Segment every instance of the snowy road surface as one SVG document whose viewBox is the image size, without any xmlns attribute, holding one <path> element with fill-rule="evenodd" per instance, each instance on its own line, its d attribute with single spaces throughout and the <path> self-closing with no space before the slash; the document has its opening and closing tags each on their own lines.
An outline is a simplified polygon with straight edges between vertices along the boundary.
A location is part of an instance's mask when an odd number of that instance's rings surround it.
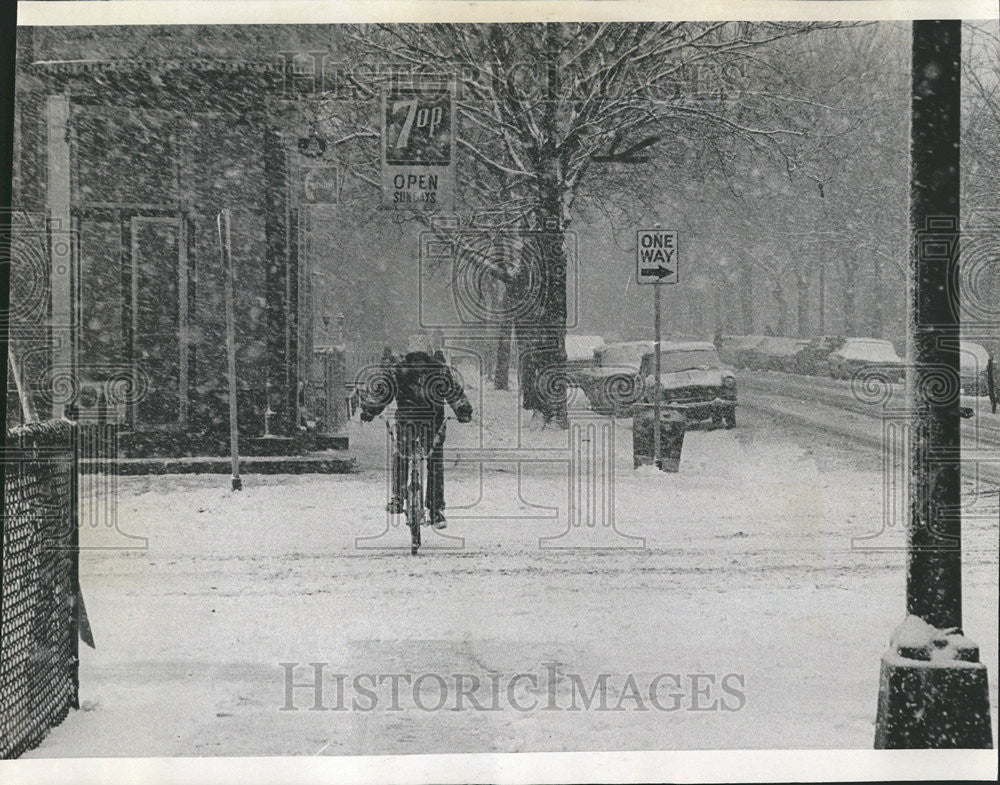
<svg viewBox="0 0 1000 785">
<path fill-rule="evenodd" d="M 405 530 L 397 525 L 385 532 L 384 427 L 352 423 L 351 438 L 362 471 L 348 476 L 247 476 L 243 493 L 232 494 L 224 476 L 122 478 L 119 482 L 119 530 L 83 530 L 84 545 L 107 547 L 82 554 L 82 584 L 98 649 L 81 648 L 82 706 L 28 756 L 280 755 L 744 748 L 872 748 L 880 656 L 904 612 L 904 542 L 900 519 L 883 529 L 884 491 L 878 453 L 833 434 L 779 421 L 759 407 L 741 409 L 738 429 L 689 431 L 678 475 L 632 469 L 628 420 L 617 421 L 613 526 L 568 528 L 567 431 L 512 426 L 516 408 L 509 394 L 489 392 L 484 426 L 449 424 L 448 448 L 504 449 L 500 456 L 546 455 L 546 463 L 476 462 L 451 451 L 447 467 L 448 539 L 428 531 L 420 557 L 409 557 Z M 997 495 L 973 497 L 970 486 L 965 522 L 965 624 L 990 672 L 992 707 L 997 706 Z M 322 711 L 312 711 L 314 665 L 322 662 Z"/>
</svg>

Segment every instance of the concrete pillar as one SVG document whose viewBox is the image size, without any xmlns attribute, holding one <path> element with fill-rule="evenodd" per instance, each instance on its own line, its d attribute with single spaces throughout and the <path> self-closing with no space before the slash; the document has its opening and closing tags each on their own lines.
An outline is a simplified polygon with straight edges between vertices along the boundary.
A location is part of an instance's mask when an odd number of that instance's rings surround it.
<svg viewBox="0 0 1000 785">
<path fill-rule="evenodd" d="M 53 401 L 51 415 L 54 419 L 63 417 L 68 402 L 66 392 L 73 389 L 72 320 L 72 237 L 70 219 L 70 149 L 67 135 L 70 109 L 68 95 L 51 95 L 47 101 L 47 209 L 50 226 L 50 272 L 52 371 L 51 377 Z"/>
<path fill-rule="evenodd" d="M 269 418 L 269 432 L 278 436 L 291 436 L 295 430 L 298 395 L 298 341 L 297 318 L 298 295 L 296 215 L 292 215 L 288 197 L 286 154 L 279 132 L 271 125 L 265 112 L 261 120 L 265 125 L 264 140 L 266 270 L 265 285 L 267 338 L 266 377 L 268 404 L 272 413 Z"/>
</svg>

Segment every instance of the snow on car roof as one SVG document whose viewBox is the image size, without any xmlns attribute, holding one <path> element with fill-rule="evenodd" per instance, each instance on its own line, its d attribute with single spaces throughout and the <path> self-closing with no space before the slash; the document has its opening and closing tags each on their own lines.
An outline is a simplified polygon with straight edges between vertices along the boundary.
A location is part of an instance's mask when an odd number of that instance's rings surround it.
<svg viewBox="0 0 1000 785">
<path fill-rule="evenodd" d="M 762 341 L 757 348 L 763 351 L 771 353 L 792 354 L 795 350 L 808 345 L 809 340 L 779 336 L 771 336 Z"/>
<path fill-rule="evenodd" d="M 846 358 L 875 361 L 901 362 L 891 342 L 883 339 L 865 338 L 848 338 L 842 348 L 834 353 Z"/>
<path fill-rule="evenodd" d="M 866 343 L 886 345 L 892 345 L 892 342 L 886 339 L 873 338 L 869 337 L 849 337 L 845 339 L 845 343 Z"/>
<path fill-rule="evenodd" d="M 739 338 L 735 348 L 753 348 L 763 341 L 767 336 L 756 334 L 751 334 Z"/>
<path fill-rule="evenodd" d="M 567 360 L 588 360 L 592 359 L 594 350 L 605 344 L 603 337 L 598 335 L 566 335 L 565 342 L 565 348 L 567 356 Z"/>
<path fill-rule="evenodd" d="M 603 354 L 601 361 L 602 366 L 614 366 L 618 365 L 638 368 L 643 355 L 652 350 L 653 341 L 630 341 L 607 344 L 600 348 Z"/>
<path fill-rule="evenodd" d="M 688 342 L 665 342 L 661 344 L 661 352 L 674 351 L 714 351 L 716 347 L 713 343 L 705 341 L 690 341 Z M 651 344 L 650 349 L 653 348 Z"/>
<path fill-rule="evenodd" d="M 969 341 L 962 340 L 960 343 L 960 360 L 967 365 L 980 364 L 984 369 L 989 359 L 989 353 L 982 345 Z"/>
<path fill-rule="evenodd" d="M 631 341 L 617 342 L 610 344 L 606 344 L 610 347 L 631 347 L 633 348 L 652 347 L 654 342 L 650 340 L 635 340 Z"/>
</svg>

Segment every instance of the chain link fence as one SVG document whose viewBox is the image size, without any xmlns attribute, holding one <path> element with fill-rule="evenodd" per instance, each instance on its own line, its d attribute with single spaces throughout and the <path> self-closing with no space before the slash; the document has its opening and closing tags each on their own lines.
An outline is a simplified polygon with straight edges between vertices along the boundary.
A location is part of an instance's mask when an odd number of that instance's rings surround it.
<svg viewBox="0 0 1000 785">
<path fill-rule="evenodd" d="M 77 499 L 75 460 L 76 424 L 63 420 L 17 426 L 7 430 L 3 449 L 4 503 L 2 520 L 2 617 L 0 661 L 0 758 L 14 758 L 39 744 L 51 728 L 63 721 L 70 708 L 78 708 L 78 640 L 81 606 L 79 601 Z"/>
</svg>

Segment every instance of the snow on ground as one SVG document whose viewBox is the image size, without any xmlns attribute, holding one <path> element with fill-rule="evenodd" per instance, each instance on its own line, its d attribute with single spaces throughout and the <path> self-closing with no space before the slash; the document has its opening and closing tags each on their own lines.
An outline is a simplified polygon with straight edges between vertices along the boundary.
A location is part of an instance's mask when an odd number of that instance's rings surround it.
<svg viewBox="0 0 1000 785">
<path fill-rule="evenodd" d="M 386 519 L 383 426 L 352 423 L 350 437 L 361 471 L 351 476 L 247 476 L 241 494 L 228 491 L 228 476 L 120 478 L 118 508 L 120 529 L 85 529 L 82 584 L 98 649 L 81 649 L 81 709 L 27 756 L 311 755 L 416 752 L 872 747 L 880 657 L 904 615 L 904 532 L 895 524 L 882 531 L 883 486 L 877 455 L 835 438 L 783 425 L 758 409 L 743 410 L 737 430 L 689 430 L 679 473 L 632 469 L 630 420 L 617 420 L 613 482 L 614 520 L 583 516 L 595 526 L 568 526 L 569 446 L 573 431 L 544 428 L 517 409 L 513 393 L 473 393 L 478 415 L 472 425 L 449 423 L 447 466 L 448 529 L 427 533 L 420 557 L 410 556 L 401 519 Z M 997 499 L 978 499 L 965 523 L 965 632 L 980 644 L 997 707 Z M 345 710 L 312 711 L 313 688 L 294 689 L 286 712 L 285 665 L 296 682 L 310 683 L 312 661 L 346 676 Z M 479 463 L 457 448 L 525 448 L 524 454 L 548 459 Z M 484 685 L 475 693 L 485 710 L 457 696 L 457 674 Z M 398 676 L 398 711 L 392 706 L 391 676 L 433 674 L 423 678 L 417 696 Z M 585 709 L 579 687 L 589 693 L 604 677 L 608 700 Z M 353 685 L 374 688 L 365 675 L 384 676 L 375 707 Z M 323 703 L 337 707 L 336 678 L 326 681 Z M 576 422 L 592 423 L 579 400 L 574 403 Z M 445 706 L 434 710 L 444 678 Z M 144 550 L 122 533 L 149 540 Z"/>
</svg>

